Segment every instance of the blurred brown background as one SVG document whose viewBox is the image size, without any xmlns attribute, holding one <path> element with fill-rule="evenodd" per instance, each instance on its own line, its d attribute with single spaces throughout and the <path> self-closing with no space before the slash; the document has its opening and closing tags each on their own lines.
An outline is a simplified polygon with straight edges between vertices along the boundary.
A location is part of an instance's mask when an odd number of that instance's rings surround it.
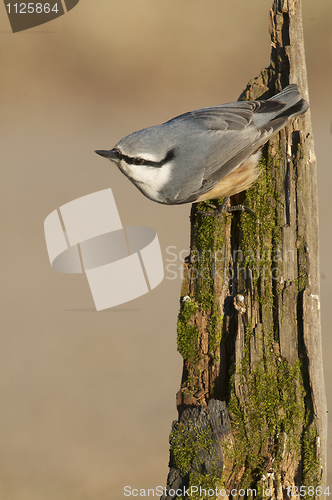
<svg viewBox="0 0 332 500">
<path fill-rule="evenodd" d="M 176 255 L 189 247 L 189 206 L 171 207 L 154 204 L 142 196 L 112 164 L 96 155 L 93 150 L 110 148 L 122 137 L 138 129 L 165 121 L 185 111 L 236 100 L 248 81 L 269 64 L 268 12 L 271 0 L 120 0 L 82 1 L 69 13 L 49 23 L 25 32 L 12 35 L 4 6 L 0 4 L 1 84 L 1 244 L 0 453 L 0 500 L 113 500 L 123 497 L 123 487 L 149 488 L 165 485 L 168 468 L 168 439 L 172 420 L 176 418 L 175 394 L 180 384 L 182 361 L 176 349 L 176 327 L 181 279 L 165 279 L 161 285 L 150 293 L 129 303 L 97 313 L 84 275 L 57 274 L 50 267 L 43 234 L 43 221 L 50 212 L 65 203 L 87 194 L 111 187 L 124 225 L 148 225 L 157 230 L 165 258 L 173 259 L 165 250 L 170 245 Z M 332 400 L 331 325 L 332 311 L 329 301 L 332 291 L 331 257 L 332 113 L 331 86 L 332 60 L 332 6 L 328 0 L 302 0 L 311 106 L 319 177 L 322 321 L 325 371 L 328 399 Z M 329 483 L 332 487 L 332 439 L 329 443 Z M 175 266 L 182 268 L 178 257 Z"/>
</svg>

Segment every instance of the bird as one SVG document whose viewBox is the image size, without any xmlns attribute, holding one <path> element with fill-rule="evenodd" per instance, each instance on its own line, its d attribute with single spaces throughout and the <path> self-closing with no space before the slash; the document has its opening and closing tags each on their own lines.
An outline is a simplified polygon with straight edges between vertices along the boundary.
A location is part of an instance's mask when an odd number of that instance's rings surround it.
<svg viewBox="0 0 332 500">
<path fill-rule="evenodd" d="M 240 101 L 204 108 L 182 114 L 162 124 L 142 129 L 125 137 L 110 150 L 95 150 L 96 153 L 114 162 L 120 170 L 146 197 L 155 202 L 168 205 L 176 205 L 225 198 L 222 206 L 217 209 L 217 213 L 230 211 L 235 207 L 227 207 L 229 197 L 245 190 L 252 186 L 260 174 L 259 162 L 263 145 L 291 119 L 300 115 L 308 109 L 308 103 L 302 96 L 299 87 L 295 84 L 290 84 L 279 93 L 266 100 Z M 234 208 L 243 210 L 243 205 Z"/>
</svg>

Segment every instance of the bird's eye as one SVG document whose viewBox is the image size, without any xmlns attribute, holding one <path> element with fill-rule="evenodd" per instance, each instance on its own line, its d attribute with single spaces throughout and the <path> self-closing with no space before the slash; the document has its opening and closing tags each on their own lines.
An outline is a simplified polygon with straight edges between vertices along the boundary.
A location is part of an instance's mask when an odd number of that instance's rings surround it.
<svg viewBox="0 0 332 500">
<path fill-rule="evenodd" d="M 136 165 L 144 165 L 145 161 L 143 158 L 136 157 L 134 158 L 133 159 L 133 164 Z"/>
</svg>

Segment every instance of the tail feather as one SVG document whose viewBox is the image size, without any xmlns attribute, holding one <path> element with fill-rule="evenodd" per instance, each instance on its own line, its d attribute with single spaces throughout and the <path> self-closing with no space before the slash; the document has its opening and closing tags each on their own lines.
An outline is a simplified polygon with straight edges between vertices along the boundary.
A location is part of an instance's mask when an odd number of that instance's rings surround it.
<svg viewBox="0 0 332 500">
<path fill-rule="evenodd" d="M 279 93 L 268 100 L 271 101 L 278 101 L 286 105 L 283 111 L 278 117 L 287 116 L 290 118 L 299 115 L 303 113 L 307 110 L 309 106 L 306 100 L 302 96 L 301 92 L 299 88 L 296 84 L 291 84 L 286 87 Z"/>
<path fill-rule="evenodd" d="M 283 89 L 282 91 L 264 102 L 265 106 L 261 113 L 255 113 L 253 117 L 253 121 L 258 128 L 267 128 L 271 127 L 276 131 L 283 127 L 289 119 L 300 115 L 306 111 L 309 106 L 306 100 L 302 96 L 299 87 L 295 84 L 291 84 Z M 278 103 L 282 106 L 276 109 L 274 105 Z"/>
</svg>

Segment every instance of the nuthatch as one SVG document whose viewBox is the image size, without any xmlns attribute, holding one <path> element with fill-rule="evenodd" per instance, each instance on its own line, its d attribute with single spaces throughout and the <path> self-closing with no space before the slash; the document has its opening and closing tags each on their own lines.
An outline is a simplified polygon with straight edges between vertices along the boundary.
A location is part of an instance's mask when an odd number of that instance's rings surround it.
<svg viewBox="0 0 332 500">
<path fill-rule="evenodd" d="M 260 173 L 259 164 L 262 146 L 292 118 L 304 113 L 308 108 L 308 104 L 302 97 L 298 85 L 292 84 L 283 89 L 280 93 L 267 100 L 242 101 L 205 108 L 183 114 L 161 125 L 153 126 L 136 132 L 123 138 L 114 148 L 108 151 L 100 150 L 95 152 L 113 161 L 119 168 L 144 195 L 155 202 L 172 205 L 203 201 L 227 197 L 248 189 L 256 180 Z"/>
</svg>

